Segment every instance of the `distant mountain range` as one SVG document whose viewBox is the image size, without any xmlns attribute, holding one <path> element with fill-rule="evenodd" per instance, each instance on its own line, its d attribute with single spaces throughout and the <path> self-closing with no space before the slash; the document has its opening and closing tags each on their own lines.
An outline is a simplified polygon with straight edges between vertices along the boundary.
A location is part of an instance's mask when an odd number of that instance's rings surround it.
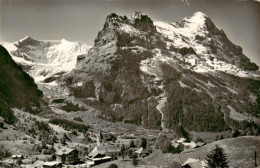
<svg viewBox="0 0 260 168">
<path fill-rule="evenodd" d="M 64 39 L 60 40 L 48 40 L 50 41 L 42 40 L 36 40 L 31 37 L 27 36 L 25 38 L 13 43 L 7 43 L 5 42 L 1 43 L 4 47 L 8 49 L 13 58 L 18 64 L 22 66 L 25 71 L 32 76 L 37 83 L 41 82 L 45 79 L 55 74 L 66 73 L 75 68 L 77 55 L 86 54 L 90 47 L 84 43 L 80 42 L 70 42 Z"/>
<path fill-rule="evenodd" d="M 42 41 L 27 37 L 15 43 L 1 43 L 9 52 L 16 63 L 22 66 L 24 71 L 34 78 L 39 87 L 43 92 L 45 99 L 53 111 L 70 109 L 69 111 L 85 110 L 89 107 L 94 108 L 103 114 L 99 117 L 107 120 L 138 124 L 150 129 L 173 129 L 180 125 L 190 130 L 199 131 L 222 131 L 230 129 L 237 129 L 244 130 L 249 134 L 255 134 L 260 133 L 259 121 L 260 113 L 260 84 L 259 67 L 243 54 L 242 48 L 232 43 L 222 29 L 218 28 L 209 17 L 199 12 L 176 23 L 155 22 L 148 16 L 137 11 L 129 18 L 112 13 L 107 17 L 102 30 L 98 33 L 93 48 L 81 42 L 69 42 L 65 40 L 57 41 Z M 62 103 L 54 103 L 58 101 Z"/>
</svg>

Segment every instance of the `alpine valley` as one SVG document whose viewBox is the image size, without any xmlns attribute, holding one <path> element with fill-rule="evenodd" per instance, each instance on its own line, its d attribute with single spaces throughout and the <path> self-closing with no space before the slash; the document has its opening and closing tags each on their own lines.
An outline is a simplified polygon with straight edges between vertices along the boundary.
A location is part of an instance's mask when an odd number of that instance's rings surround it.
<svg viewBox="0 0 260 168">
<path fill-rule="evenodd" d="M 252 62 L 244 55 L 241 47 L 232 43 L 223 30 L 215 25 L 211 19 L 202 12 L 198 12 L 177 22 L 168 22 L 154 21 L 148 16 L 140 12 L 134 12 L 130 18 L 112 13 L 105 20 L 103 28 L 98 34 L 92 47 L 82 42 L 71 42 L 64 39 L 60 40 L 38 40 L 28 36 L 14 43 L 0 42 L 0 116 L 10 125 L 16 126 L 20 119 L 18 114 L 29 115 L 46 119 L 47 123 L 55 118 L 59 118 L 69 122 L 79 117 L 82 123 L 94 130 L 103 130 L 112 132 L 127 131 L 129 127 L 148 131 L 156 132 L 156 142 L 160 141 L 157 133 L 165 134 L 169 136 L 175 135 L 187 138 L 193 135 L 193 139 L 200 136 L 205 138 L 208 143 L 214 141 L 208 136 L 224 134 L 227 138 L 236 132 L 240 136 L 260 136 L 260 79 L 259 66 Z M 55 130 L 55 122 L 50 122 L 50 126 Z M 107 124 L 111 124 L 116 127 L 108 129 Z M 237 164 L 232 162 L 233 166 Z"/>
</svg>

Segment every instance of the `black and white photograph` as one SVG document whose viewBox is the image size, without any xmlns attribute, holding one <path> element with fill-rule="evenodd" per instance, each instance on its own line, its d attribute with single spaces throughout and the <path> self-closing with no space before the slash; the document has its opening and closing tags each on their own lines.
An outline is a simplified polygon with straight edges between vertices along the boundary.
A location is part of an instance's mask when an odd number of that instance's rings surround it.
<svg viewBox="0 0 260 168">
<path fill-rule="evenodd" d="M 260 168 L 260 0 L 0 0 L 0 168 L 172 168 Z"/>
</svg>

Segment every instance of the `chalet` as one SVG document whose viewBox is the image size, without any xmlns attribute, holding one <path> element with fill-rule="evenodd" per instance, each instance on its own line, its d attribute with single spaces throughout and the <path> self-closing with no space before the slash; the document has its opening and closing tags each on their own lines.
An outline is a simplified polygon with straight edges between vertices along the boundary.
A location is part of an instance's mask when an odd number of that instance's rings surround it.
<svg viewBox="0 0 260 168">
<path fill-rule="evenodd" d="M 197 146 L 195 142 L 191 141 L 189 142 L 184 142 L 182 143 L 186 149 L 192 148 L 191 149 L 196 148 L 196 146 Z"/>
<path fill-rule="evenodd" d="M 79 161 L 78 154 L 78 150 L 65 147 L 62 148 L 56 152 L 56 159 L 57 161 L 62 163 L 65 164 L 73 164 Z"/>
<path fill-rule="evenodd" d="M 54 161 L 52 162 L 44 162 L 42 165 L 43 168 L 62 168 L 62 163 L 58 161 Z"/>
<path fill-rule="evenodd" d="M 140 148 L 134 152 L 136 153 L 138 157 L 145 157 L 149 155 L 150 153 L 147 149 L 143 149 L 143 147 Z"/>
<path fill-rule="evenodd" d="M 176 148 L 181 144 L 183 145 L 185 149 L 192 149 L 200 147 L 206 144 L 204 142 L 200 142 L 194 143 L 196 142 L 190 141 L 189 142 L 184 138 L 180 138 L 179 140 L 175 140 L 171 141 L 171 145 Z"/>
<path fill-rule="evenodd" d="M 184 138 L 181 138 L 175 142 L 179 143 L 183 143 L 187 140 Z"/>
<path fill-rule="evenodd" d="M 197 148 L 205 145 L 207 143 L 201 142 L 197 142 L 196 145 Z"/>
<path fill-rule="evenodd" d="M 12 159 L 23 159 L 23 156 L 21 155 L 12 155 L 12 157 L 11 155 Z"/>
<path fill-rule="evenodd" d="M 88 158 L 98 158 L 106 156 L 111 156 L 109 157 L 118 156 L 120 155 L 120 149 L 115 145 L 103 145 L 101 146 L 96 146 L 91 152 L 88 156 L 90 157 Z"/>
<path fill-rule="evenodd" d="M 171 140 L 171 145 L 175 148 L 177 148 L 179 145 L 179 143 L 174 140 L 172 142 Z"/>
<path fill-rule="evenodd" d="M 205 161 L 201 161 L 200 159 L 188 158 L 190 159 L 187 159 L 185 163 L 183 163 L 181 168 L 206 168 L 207 166 L 207 165 Z"/>
<path fill-rule="evenodd" d="M 92 158 L 91 161 L 86 162 L 89 164 L 92 164 L 96 165 L 107 162 L 112 160 L 113 159 L 109 156 L 103 156 L 105 157 Z"/>
</svg>

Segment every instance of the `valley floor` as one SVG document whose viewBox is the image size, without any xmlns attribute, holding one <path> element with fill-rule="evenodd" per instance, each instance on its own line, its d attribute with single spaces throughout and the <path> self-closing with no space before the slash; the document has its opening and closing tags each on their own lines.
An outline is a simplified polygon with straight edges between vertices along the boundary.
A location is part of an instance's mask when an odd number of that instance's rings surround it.
<svg viewBox="0 0 260 168">
<path fill-rule="evenodd" d="M 38 138 L 40 137 L 32 137 L 28 132 L 24 130 L 26 126 L 30 127 L 34 127 L 32 121 L 39 121 L 47 123 L 51 129 L 56 133 L 54 134 L 59 140 L 54 143 L 53 147 L 57 150 L 65 147 L 73 149 L 77 148 L 81 151 L 86 148 L 88 149 L 88 153 L 80 153 L 80 159 L 83 161 L 87 161 L 85 157 L 96 145 L 96 138 L 101 129 L 103 133 L 115 135 L 117 140 L 112 143 L 119 146 L 123 143 L 128 145 L 132 139 L 124 138 L 123 135 L 129 135 L 133 136 L 137 143 L 142 138 L 147 139 L 149 148 L 151 152 L 147 157 L 138 157 L 138 166 L 133 166 L 133 160 L 126 156 L 124 162 L 121 156 L 120 156 L 115 160 L 94 166 L 98 168 L 107 168 L 110 164 L 114 163 L 121 168 L 141 167 L 139 168 L 168 167 L 172 167 L 179 166 L 184 163 L 187 159 L 192 158 L 204 160 L 209 152 L 217 145 L 218 145 L 224 149 L 229 161 L 229 166 L 234 168 L 245 167 L 249 168 L 254 166 L 254 153 L 257 152 L 257 163 L 260 164 L 260 137 L 250 136 L 233 138 L 229 138 L 232 134 L 229 132 L 216 133 L 198 132 L 189 132 L 193 135 L 193 139 L 200 137 L 204 139 L 207 143 L 207 145 L 198 148 L 185 150 L 179 154 L 163 153 L 155 144 L 159 135 L 165 135 L 171 140 L 178 140 L 177 135 L 173 132 L 166 132 L 158 130 L 150 130 L 134 125 L 122 123 L 116 123 L 100 120 L 95 113 L 89 112 L 74 112 L 63 114 L 63 118 L 71 118 L 79 117 L 84 121 L 82 122 L 92 127 L 88 130 L 88 139 L 83 133 L 79 133 L 76 135 L 72 134 L 72 131 L 66 130 L 62 127 L 54 124 L 48 123 L 50 119 L 46 119 L 16 110 L 15 115 L 19 117 L 19 124 L 15 126 L 12 126 L 5 124 L 5 129 L 0 129 L 0 144 L 1 148 L 6 149 L 13 155 L 23 155 L 25 160 L 35 161 L 36 155 L 38 159 L 45 156 L 37 150 L 37 147 L 42 145 L 43 141 Z M 60 141 L 63 137 L 65 133 L 69 140 L 66 140 L 66 145 L 61 145 Z M 216 141 L 216 137 L 220 136 L 221 134 L 225 139 Z M 70 165 L 70 167 L 80 167 L 80 165 Z M 30 167 L 30 164 L 26 163 L 24 167 Z M 45 157 L 43 161 L 48 161 Z"/>
</svg>

